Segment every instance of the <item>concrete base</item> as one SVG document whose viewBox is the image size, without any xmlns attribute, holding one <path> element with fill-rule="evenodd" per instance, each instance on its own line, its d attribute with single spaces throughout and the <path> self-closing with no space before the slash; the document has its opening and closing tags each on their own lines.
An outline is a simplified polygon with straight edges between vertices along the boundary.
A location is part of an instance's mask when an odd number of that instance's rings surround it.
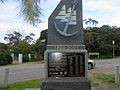
<svg viewBox="0 0 120 90">
<path fill-rule="evenodd" d="M 90 81 L 86 78 L 82 77 L 64 77 L 60 78 L 49 78 L 43 82 L 43 84 L 41 90 L 91 90 L 91 85 Z"/>
</svg>

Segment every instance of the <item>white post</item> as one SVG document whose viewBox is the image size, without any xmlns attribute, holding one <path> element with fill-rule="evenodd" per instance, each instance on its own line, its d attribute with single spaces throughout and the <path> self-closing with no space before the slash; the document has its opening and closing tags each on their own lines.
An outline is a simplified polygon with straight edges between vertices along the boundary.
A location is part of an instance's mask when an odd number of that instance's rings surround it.
<svg viewBox="0 0 120 90">
<path fill-rule="evenodd" d="M 14 53 L 11 53 L 12 60 L 14 61 Z"/>
<path fill-rule="evenodd" d="M 37 58 L 37 52 L 34 56 L 34 58 Z"/>
<path fill-rule="evenodd" d="M 28 54 L 29 60 L 30 62 L 31 58 L 31 54 Z"/>
<path fill-rule="evenodd" d="M 115 70 L 115 83 L 118 84 L 119 84 L 119 65 L 116 65 Z"/>
<path fill-rule="evenodd" d="M 23 61 L 23 55 L 21 54 L 19 54 L 19 63 L 22 63 Z"/>
<path fill-rule="evenodd" d="M 7 86 L 8 85 L 9 75 L 9 70 L 11 70 L 7 67 L 6 69 L 5 67 L 5 75 L 4 82 L 4 86 Z"/>
<path fill-rule="evenodd" d="M 113 59 L 115 56 L 115 49 L 114 48 L 115 48 L 114 44 L 115 46 L 115 41 L 113 40 L 112 42 L 113 46 Z"/>
</svg>

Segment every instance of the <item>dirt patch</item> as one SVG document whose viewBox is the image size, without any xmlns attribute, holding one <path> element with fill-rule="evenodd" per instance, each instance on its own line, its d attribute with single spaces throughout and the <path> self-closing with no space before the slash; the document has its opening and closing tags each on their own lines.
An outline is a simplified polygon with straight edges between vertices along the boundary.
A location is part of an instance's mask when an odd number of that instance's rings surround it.
<svg viewBox="0 0 120 90">
<path fill-rule="evenodd" d="M 93 89 L 91 90 L 120 90 L 120 85 L 112 85 L 108 84 L 110 85 L 105 85 L 98 87 L 93 87 Z"/>
</svg>

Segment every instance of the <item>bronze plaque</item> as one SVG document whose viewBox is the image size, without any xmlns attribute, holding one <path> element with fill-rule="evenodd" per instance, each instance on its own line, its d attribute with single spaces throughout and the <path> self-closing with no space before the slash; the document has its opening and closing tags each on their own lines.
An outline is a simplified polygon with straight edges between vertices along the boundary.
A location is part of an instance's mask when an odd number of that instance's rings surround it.
<svg viewBox="0 0 120 90">
<path fill-rule="evenodd" d="M 74 77 L 85 76 L 85 67 L 84 69 L 85 65 L 85 57 L 84 53 L 67 53 L 57 52 L 53 52 L 48 54 L 49 55 L 48 58 L 49 56 L 48 65 L 48 76 L 51 77 Z"/>
</svg>

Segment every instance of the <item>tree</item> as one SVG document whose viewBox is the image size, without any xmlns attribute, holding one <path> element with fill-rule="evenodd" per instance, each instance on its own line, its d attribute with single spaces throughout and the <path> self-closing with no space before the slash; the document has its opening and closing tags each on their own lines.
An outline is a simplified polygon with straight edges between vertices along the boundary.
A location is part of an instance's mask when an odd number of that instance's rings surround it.
<svg viewBox="0 0 120 90">
<path fill-rule="evenodd" d="M 109 30 L 109 31 L 113 29 L 108 25 L 103 25 L 101 28 L 101 30 Z"/>
<path fill-rule="evenodd" d="M 37 39 L 41 41 L 39 42 L 43 41 L 47 42 L 48 29 L 41 31 L 41 34 L 39 39 Z"/>
<path fill-rule="evenodd" d="M 86 48 L 89 52 L 93 50 L 91 48 L 92 46 L 93 44 L 94 46 L 94 40 L 92 34 L 90 32 L 86 32 L 85 34 L 84 32 L 84 43 L 86 46 Z"/>
<path fill-rule="evenodd" d="M 15 31 L 12 33 L 6 34 L 4 38 L 4 40 L 7 40 L 9 45 L 19 44 L 22 38 L 22 36 L 19 32 Z"/>
<path fill-rule="evenodd" d="M 93 18 L 89 18 L 84 20 L 86 25 L 90 25 L 88 26 L 90 27 L 94 25 L 95 27 L 98 23 L 98 21 L 96 20 L 91 19 Z"/>
<path fill-rule="evenodd" d="M 20 7 L 21 7 L 20 11 L 20 15 L 24 18 L 24 20 L 30 23 L 31 24 L 36 25 L 36 23 L 40 22 L 40 18 L 39 18 L 41 14 L 40 1 L 42 0 L 18 0 L 20 3 Z M 3 4 L 5 1 L 6 0 L 4 0 L 0 0 Z"/>
<path fill-rule="evenodd" d="M 14 53 L 18 55 L 20 53 L 24 54 L 28 54 L 32 52 L 31 47 L 29 43 L 24 41 L 22 41 L 17 45 L 13 46 L 13 48 L 12 48 L 14 52 Z"/>
<path fill-rule="evenodd" d="M 32 33 L 29 35 L 25 36 L 25 39 L 24 40 L 29 43 L 34 43 L 33 35 L 34 36 L 36 35 Z"/>
<path fill-rule="evenodd" d="M 31 34 L 24 37 L 23 37 L 22 33 L 15 31 L 14 32 L 6 34 L 4 38 L 4 40 L 7 40 L 8 41 L 8 45 L 12 45 L 10 46 L 15 45 L 17 45 L 22 41 L 28 42 L 29 44 L 32 43 L 30 44 L 34 43 L 33 35 L 34 36 L 35 36 L 32 32 Z"/>
<path fill-rule="evenodd" d="M 113 50 L 112 42 L 114 39 L 115 43 L 115 56 L 120 56 L 120 28 L 112 26 L 112 27 L 108 25 L 102 25 L 104 26 L 97 28 L 99 27 L 92 27 L 84 30 L 84 43 L 88 52 L 98 52 L 101 54 L 99 55 L 108 56 L 112 56 L 112 48 Z"/>
<path fill-rule="evenodd" d="M 112 45 L 110 44 L 102 44 L 101 46 L 100 44 L 99 50 L 100 54 L 105 55 L 113 56 L 112 55 Z"/>
<path fill-rule="evenodd" d="M 7 50 L 8 49 L 6 44 L 2 43 L 0 43 L 0 52 L 3 52 Z"/>
<path fill-rule="evenodd" d="M 43 60 L 45 49 L 46 51 L 47 39 L 47 35 L 48 29 L 41 31 L 39 39 L 37 39 L 35 46 L 34 44 L 34 49 L 37 53 L 38 59 L 39 59 Z"/>
</svg>

